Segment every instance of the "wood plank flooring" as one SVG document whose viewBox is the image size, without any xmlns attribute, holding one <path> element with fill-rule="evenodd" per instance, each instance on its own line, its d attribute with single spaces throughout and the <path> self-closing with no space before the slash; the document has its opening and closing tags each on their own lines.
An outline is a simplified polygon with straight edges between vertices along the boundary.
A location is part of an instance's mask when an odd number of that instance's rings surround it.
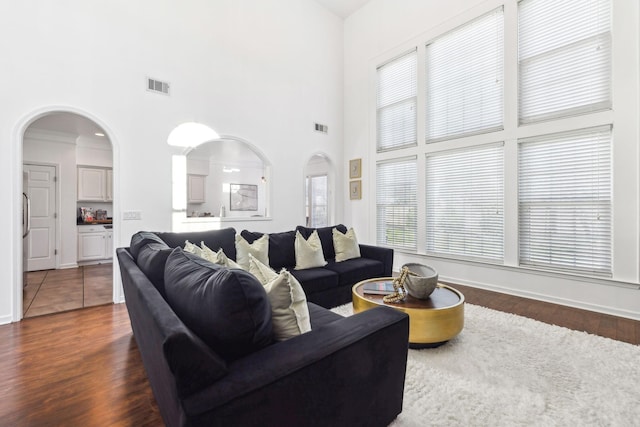
<svg viewBox="0 0 640 427">
<path fill-rule="evenodd" d="M 21 322 L 0 326 L 0 426 L 161 426 L 162 421 L 150 388 L 131 330 L 125 304 L 113 304 L 26 319 Z M 635 344 L 640 344 L 640 322 L 579 310 L 458 285 L 453 285 L 464 293 L 467 302 L 505 311 Z"/>
<path fill-rule="evenodd" d="M 505 312 L 516 314 L 551 324 L 585 332 L 637 345 L 640 345 L 640 321 L 563 306 L 550 303 L 503 294 L 455 284 L 450 284 L 464 294 L 466 302 Z"/>
</svg>

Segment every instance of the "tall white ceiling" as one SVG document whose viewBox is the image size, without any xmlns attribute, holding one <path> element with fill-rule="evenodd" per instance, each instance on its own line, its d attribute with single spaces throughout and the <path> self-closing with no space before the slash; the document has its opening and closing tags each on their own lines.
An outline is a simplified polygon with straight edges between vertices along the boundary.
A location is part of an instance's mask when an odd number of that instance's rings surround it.
<svg viewBox="0 0 640 427">
<path fill-rule="evenodd" d="M 335 14 L 339 16 L 344 19 L 360 8 L 370 0 L 316 0 L 316 1 Z"/>
</svg>

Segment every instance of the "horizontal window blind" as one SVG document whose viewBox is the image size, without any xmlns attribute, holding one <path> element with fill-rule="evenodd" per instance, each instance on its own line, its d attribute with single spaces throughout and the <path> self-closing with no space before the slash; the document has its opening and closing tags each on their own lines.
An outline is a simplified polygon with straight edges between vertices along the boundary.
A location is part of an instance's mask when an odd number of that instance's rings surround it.
<svg viewBox="0 0 640 427">
<path fill-rule="evenodd" d="M 427 252 L 431 253 L 496 261 L 504 259 L 504 164 L 503 143 L 490 145 L 427 155 L 426 162 L 426 210 Z"/>
<path fill-rule="evenodd" d="M 524 0 L 519 3 L 519 117 L 521 123 L 525 123 L 603 110 L 611 107 L 611 67 L 610 0 Z"/>
<path fill-rule="evenodd" d="M 377 68 L 377 150 L 383 151 L 417 144 L 417 119 L 416 111 L 417 97 L 417 51 L 414 50 Z"/>
<path fill-rule="evenodd" d="M 417 172 L 416 157 L 415 157 L 377 163 L 376 179 L 377 243 L 381 245 L 413 250 L 417 250 Z"/>
<path fill-rule="evenodd" d="M 503 10 L 500 8 L 436 39 L 426 46 L 426 136 L 427 141 L 503 129 L 503 89 L 504 37 Z"/>
<path fill-rule="evenodd" d="M 519 160 L 519 206 L 520 264 L 525 265 L 611 276 L 611 126 L 601 127 L 530 139 L 520 141 Z"/>
</svg>

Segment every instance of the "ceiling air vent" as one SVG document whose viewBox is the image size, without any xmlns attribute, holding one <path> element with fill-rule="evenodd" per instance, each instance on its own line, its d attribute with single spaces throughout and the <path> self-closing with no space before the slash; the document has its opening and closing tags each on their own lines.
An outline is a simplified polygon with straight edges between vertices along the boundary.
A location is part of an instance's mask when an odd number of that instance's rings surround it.
<svg viewBox="0 0 640 427">
<path fill-rule="evenodd" d="M 158 93 L 169 95 L 169 88 L 170 86 L 168 82 L 164 82 L 150 78 L 147 78 L 147 90 Z"/>
<path fill-rule="evenodd" d="M 315 131 L 327 134 L 328 132 L 328 126 L 323 124 L 315 123 Z"/>
</svg>

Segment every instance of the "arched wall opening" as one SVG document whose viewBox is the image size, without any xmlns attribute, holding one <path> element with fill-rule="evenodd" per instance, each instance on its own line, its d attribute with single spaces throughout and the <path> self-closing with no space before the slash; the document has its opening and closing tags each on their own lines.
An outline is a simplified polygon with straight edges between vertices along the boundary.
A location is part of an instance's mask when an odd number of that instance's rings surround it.
<svg viewBox="0 0 640 427">
<path fill-rule="evenodd" d="M 179 231 L 218 228 L 221 223 L 228 223 L 230 227 L 235 222 L 241 222 L 257 220 L 269 220 L 271 213 L 271 181 L 272 165 L 262 151 L 249 141 L 233 135 L 220 135 L 217 139 L 208 141 L 193 147 L 187 147 L 179 154 L 173 156 L 173 231 Z"/>
<path fill-rule="evenodd" d="M 91 113 L 78 108 L 67 106 L 46 106 L 24 115 L 14 127 L 12 135 L 14 174 L 11 203 L 15 205 L 12 223 L 13 268 L 11 292 L 11 309 L 13 322 L 23 319 L 23 291 L 26 266 L 25 259 L 23 233 L 23 210 L 21 204 L 23 189 L 23 164 L 27 161 L 32 161 L 34 157 L 30 152 L 25 159 L 25 138 L 30 145 L 32 140 L 42 137 L 42 127 L 53 126 L 46 138 L 58 138 L 62 141 L 72 139 L 76 135 L 76 144 L 82 135 L 87 136 L 89 131 L 105 134 L 102 138 L 111 146 L 110 160 L 112 175 L 112 210 L 109 214 L 113 218 L 112 249 L 119 245 L 120 216 L 119 211 L 119 165 L 117 160 L 119 156 L 118 145 L 114 134 L 106 123 Z M 67 176 L 73 176 L 72 180 L 57 184 L 56 200 L 57 206 L 65 215 L 60 214 L 57 219 L 56 250 L 60 251 L 64 242 L 68 248 L 72 245 L 77 249 L 76 219 L 77 201 L 73 195 L 76 191 L 76 164 L 72 170 L 67 171 Z M 123 298 L 120 277 L 115 268 L 112 275 L 112 302 L 122 302 Z M 61 256 L 56 261 L 56 268 L 72 268 L 74 263 Z M 60 119 L 58 129 L 53 124 L 56 118 Z M 36 163 L 55 163 L 57 162 L 37 161 Z M 68 167 L 70 164 L 66 163 L 57 168 Z M 65 242 L 61 240 L 63 228 Z M 61 197 L 63 192 L 67 194 L 66 198 Z M 70 197 L 74 198 L 72 202 L 68 201 Z"/>
<path fill-rule="evenodd" d="M 326 153 L 318 152 L 312 155 L 307 161 L 303 170 L 304 200 L 303 206 L 304 212 L 305 224 L 310 227 L 323 227 L 332 224 L 335 218 L 335 168 L 333 163 Z"/>
</svg>

